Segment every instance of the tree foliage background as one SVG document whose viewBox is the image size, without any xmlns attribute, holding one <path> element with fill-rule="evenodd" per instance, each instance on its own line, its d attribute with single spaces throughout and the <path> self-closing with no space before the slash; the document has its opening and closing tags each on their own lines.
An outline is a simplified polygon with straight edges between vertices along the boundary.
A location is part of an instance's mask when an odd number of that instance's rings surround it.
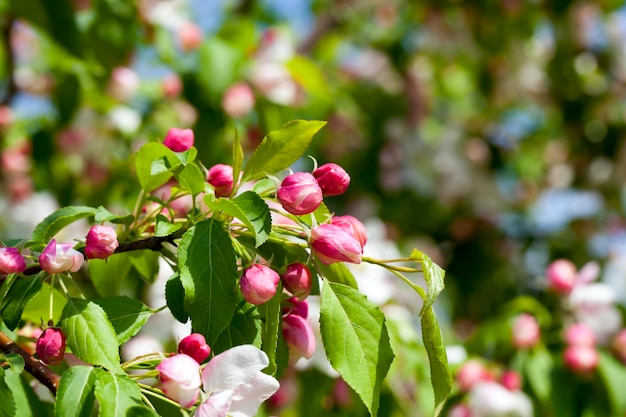
<svg viewBox="0 0 626 417">
<path fill-rule="evenodd" d="M 520 0 L 487 1 L 313 0 L 276 1 L 124 0 L 0 0 L 2 47 L 0 51 L 2 177 L 0 238 L 20 237 L 57 205 L 77 204 L 129 207 L 139 187 L 130 180 L 129 156 L 144 142 L 161 136 L 170 126 L 193 127 L 200 160 L 207 166 L 229 160 L 235 130 L 250 151 L 266 133 L 295 118 L 325 120 L 329 122 L 312 143 L 311 154 L 320 161 L 333 161 L 343 166 L 352 176 L 350 193 L 333 200 L 331 208 L 365 219 L 381 219 L 384 240 L 402 248 L 421 247 L 446 269 L 446 289 L 436 305 L 444 321 L 444 337 L 449 344 L 465 343 L 468 353 L 506 364 L 513 354 L 499 343 L 508 333 L 504 326 L 482 326 L 492 318 L 519 310 L 520 296 L 527 295 L 539 303 L 525 302 L 523 309 L 541 315 L 559 302 L 545 290 L 544 269 L 553 258 L 568 258 L 580 266 L 592 258 L 603 263 L 603 280 L 614 286 L 618 302 L 626 302 L 625 226 L 626 40 L 626 10 L 620 1 Z M 419 386 L 425 377 L 416 375 L 405 394 L 392 385 L 381 403 L 381 415 L 432 402 Z M 232 118 L 224 109 L 222 98 L 231 86 L 241 81 L 251 84 L 257 99 L 252 113 Z M 201 29 L 201 40 L 192 46 L 182 33 L 187 21 Z M 330 378 L 310 393 L 323 405 Z M 555 317 L 543 321 L 543 330 L 557 332 L 559 320 Z M 302 375 L 305 384 L 321 380 L 321 372 Z M 319 408 L 301 406 L 298 415 L 315 415 Z M 587 408 L 583 400 L 572 412 L 572 416 Z M 476 341 L 475 334 L 490 336 Z M 547 346 L 559 345 L 554 337 Z"/>
</svg>

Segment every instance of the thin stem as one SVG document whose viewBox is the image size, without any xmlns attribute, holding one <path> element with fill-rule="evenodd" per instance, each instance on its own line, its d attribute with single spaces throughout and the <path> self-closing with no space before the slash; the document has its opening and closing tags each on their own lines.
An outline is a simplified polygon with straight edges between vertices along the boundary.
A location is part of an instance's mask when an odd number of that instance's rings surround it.
<svg viewBox="0 0 626 417">
<path fill-rule="evenodd" d="M 53 314 L 54 308 L 53 310 L 54 300 L 54 296 L 53 298 L 54 292 L 54 284 L 56 276 L 56 274 L 52 274 L 51 279 L 50 287 L 49 306 L 49 321 L 50 323 L 53 319 Z"/>
<path fill-rule="evenodd" d="M 176 407 L 180 408 L 180 404 L 172 400 L 171 400 L 161 393 L 161 391 L 156 389 L 155 388 L 145 384 L 139 383 L 138 384 L 142 392 L 151 396 L 156 397 L 163 401 L 168 403 Z"/>
<path fill-rule="evenodd" d="M 392 273 L 400 278 L 415 291 L 418 293 L 423 300 L 426 300 L 427 296 L 425 290 L 419 286 L 415 284 L 402 274 L 399 272 L 394 270 L 390 270 Z"/>
</svg>

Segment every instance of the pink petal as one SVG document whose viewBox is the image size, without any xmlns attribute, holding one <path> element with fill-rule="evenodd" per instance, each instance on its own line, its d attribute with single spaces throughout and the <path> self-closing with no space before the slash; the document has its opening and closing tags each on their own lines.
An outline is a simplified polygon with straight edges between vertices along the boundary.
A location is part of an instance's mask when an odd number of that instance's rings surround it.
<svg viewBox="0 0 626 417">
<path fill-rule="evenodd" d="M 229 412 L 229 416 L 234 417 L 250 417 L 256 415 L 257 411 L 261 404 L 273 395 L 279 389 L 279 382 L 274 378 L 261 372 L 257 372 L 248 380 L 246 384 L 237 388 L 233 394 Z"/>
<path fill-rule="evenodd" d="M 205 392 L 209 395 L 217 391 L 228 390 L 233 390 L 239 386 L 245 384 L 255 373 L 260 371 L 266 367 L 269 363 L 267 356 L 263 351 L 251 345 L 240 345 L 232 348 L 216 356 L 210 360 L 202 372 L 202 380 Z"/>
<path fill-rule="evenodd" d="M 232 391 L 227 390 L 219 392 L 212 396 L 197 408 L 194 417 L 226 417 L 230 407 Z"/>
</svg>

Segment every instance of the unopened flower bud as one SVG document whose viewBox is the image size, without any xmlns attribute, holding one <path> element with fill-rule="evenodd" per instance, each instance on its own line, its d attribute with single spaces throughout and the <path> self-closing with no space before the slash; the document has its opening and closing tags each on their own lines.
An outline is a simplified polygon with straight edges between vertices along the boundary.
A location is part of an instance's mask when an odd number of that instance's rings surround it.
<svg viewBox="0 0 626 417">
<path fill-rule="evenodd" d="M 231 117 L 242 117 L 248 114 L 253 108 L 255 104 L 255 97 L 253 92 L 249 85 L 244 82 L 240 82 L 233 85 L 227 89 L 222 98 L 222 107 L 226 113 Z"/>
<path fill-rule="evenodd" d="M 359 220 L 352 216 L 346 215 L 344 216 L 333 216 L 331 220 L 331 224 L 336 225 L 342 228 L 347 232 L 351 234 L 360 243 L 362 248 L 364 247 L 367 242 L 367 235 L 366 230 L 364 226 Z"/>
<path fill-rule="evenodd" d="M 332 163 L 328 163 L 319 167 L 312 172 L 312 174 L 316 179 L 322 191 L 324 196 L 334 196 L 344 194 L 350 183 L 350 177 L 346 171 L 339 165 Z"/>
<path fill-rule="evenodd" d="M 466 392 L 470 390 L 478 381 L 493 381 L 495 376 L 487 369 L 483 363 L 477 360 L 469 360 L 462 365 L 458 370 L 455 377 L 461 391 Z"/>
<path fill-rule="evenodd" d="M 2 247 L 0 250 L 0 273 L 7 274 L 23 272 L 26 268 L 25 260 L 17 248 L 9 247 Z"/>
<path fill-rule="evenodd" d="M 203 335 L 198 333 L 193 333 L 181 340 L 178 345 L 178 353 L 183 353 L 191 357 L 195 360 L 200 364 L 206 360 L 210 354 L 211 350 L 205 339 Z"/>
<path fill-rule="evenodd" d="M 214 187 L 216 197 L 227 197 L 231 195 L 233 190 L 234 185 L 233 166 L 222 164 L 217 164 L 210 168 L 207 174 L 206 181 Z"/>
<path fill-rule="evenodd" d="M 585 324 L 581 323 L 575 323 L 567 328 L 565 332 L 565 340 L 568 345 L 578 345 L 595 346 L 596 342 L 596 337 L 593 330 Z"/>
<path fill-rule="evenodd" d="M 513 333 L 512 338 L 513 345 L 517 348 L 529 348 L 534 346 L 540 341 L 540 330 L 539 325 L 535 317 L 527 313 L 523 313 L 516 317 L 513 323 L 512 330 Z"/>
<path fill-rule="evenodd" d="M 79 270 L 84 262 L 84 255 L 72 248 L 73 244 L 66 243 L 62 244 L 57 244 L 55 239 L 52 239 L 40 255 L 39 260 L 40 267 L 45 271 L 52 274 L 66 271 L 75 272 Z"/>
<path fill-rule="evenodd" d="M 200 392 L 200 387 L 201 383 L 199 363 L 191 357 L 185 354 L 178 354 L 162 360 L 156 368 L 159 373 L 159 378 L 163 392 L 170 399 L 187 408 L 191 407 L 196 401 Z"/>
<path fill-rule="evenodd" d="M 293 314 L 298 315 L 306 319 L 308 316 L 308 304 L 306 300 L 300 301 L 295 297 L 291 297 L 287 299 L 285 304 L 281 310 L 282 314 Z"/>
<path fill-rule="evenodd" d="M 95 225 L 90 228 L 86 238 L 86 244 L 84 252 L 87 257 L 92 259 L 96 258 L 101 259 L 106 259 L 114 253 L 119 244 L 115 230 L 109 226 L 101 225 Z"/>
<path fill-rule="evenodd" d="M 244 270 L 243 274 L 240 280 L 240 286 L 242 294 L 245 300 L 256 305 L 262 304 L 269 301 L 276 293 L 277 286 L 280 280 L 280 276 L 277 272 L 266 266 L 261 264 L 254 264 Z"/>
<path fill-rule="evenodd" d="M 301 263 L 294 263 L 287 266 L 285 271 L 281 276 L 284 287 L 292 294 L 300 299 L 306 298 L 310 294 L 312 283 L 312 277 L 311 272 L 307 266 Z"/>
<path fill-rule="evenodd" d="M 623 329 L 617 333 L 614 337 L 612 341 L 610 346 L 612 351 L 618 359 L 622 361 L 622 363 L 626 364 L 626 329 Z"/>
<path fill-rule="evenodd" d="M 197 49 L 201 45 L 203 38 L 203 32 L 199 26 L 192 22 L 183 22 L 179 27 L 177 31 L 178 40 L 181 48 L 183 51 L 188 52 Z"/>
<path fill-rule="evenodd" d="M 282 182 L 277 192 L 277 197 L 285 210 L 292 214 L 301 215 L 311 213 L 317 209 L 321 203 L 323 199 L 322 191 L 314 177 L 310 173 L 304 172 L 297 172 L 286 177 Z"/>
<path fill-rule="evenodd" d="M 164 145 L 170 149 L 175 152 L 183 152 L 191 148 L 194 144 L 194 132 L 190 129 L 170 128 L 164 140 Z"/>
<path fill-rule="evenodd" d="M 598 366 L 600 358 L 595 346 L 583 345 L 570 345 L 565 350 L 563 354 L 563 358 L 566 366 L 573 371 L 579 373 L 587 373 L 594 370 Z"/>
<path fill-rule="evenodd" d="M 315 337 L 311 326 L 306 319 L 298 315 L 292 314 L 287 314 L 283 319 L 282 329 L 285 340 L 290 350 L 290 355 L 292 359 L 298 359 L 301 357 L 308 359 L 313 355 L 316 345 Z"/>
<path fill-rule="evenodd" d="M 66 340 L 65 336 L 60 328 L 50 327 L 45 329 L 36 342 L 36 353 L 40 360 L 47 364 L 54 365 L 60 364 L 65 353 L 66 345 Z"/>
<path fill-rule="evenodd" d="M 521 389 L 522 385 L 522 381 L 521 377 L 519 373 L 513 370 L 508 370 L 502 374 L 500 383 L 506 388 L 511 391 L 517 391 Z"/>
<path fill-rule="evenodd" d="M 310 247 L 323 264 L 327 265 L 336 262 L 348 262 L 358 264 L 361 262 L 362 249 L 360 243 L 353 236 L 337 225 L 327 224 L 323 224 L 313 228 L 311 232 Z"/>
<path fill-rule="evenodd" d="M 549 288 L 561 294 L 566 294 L 570 293 L 576 284 L 577 278 L 577 270 L 575 266 L 571 261 L 564 259 L 559 259 L 552 262 L 546 269 L 546 277 L 548 281 Z"/>
</svg>

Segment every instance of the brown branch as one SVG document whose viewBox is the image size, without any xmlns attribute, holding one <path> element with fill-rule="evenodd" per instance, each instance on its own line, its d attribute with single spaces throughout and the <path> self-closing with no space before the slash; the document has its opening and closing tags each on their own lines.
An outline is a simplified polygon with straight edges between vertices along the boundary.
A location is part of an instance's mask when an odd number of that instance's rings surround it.
<svg viewBox="0 0 626 417">
<path fill-rule="evenodd" d="M 14 353 L 18 354 L 23 358 L 25 366 L 24 365 L 25 370 L 49 389 L 54 394 L 56 395 L 61 376 L 51 370 L 44 364 L 35 358 L 19 346 L 4 333 L 0 330 L 0 351 L 6 354 Z"/>
</svg>

